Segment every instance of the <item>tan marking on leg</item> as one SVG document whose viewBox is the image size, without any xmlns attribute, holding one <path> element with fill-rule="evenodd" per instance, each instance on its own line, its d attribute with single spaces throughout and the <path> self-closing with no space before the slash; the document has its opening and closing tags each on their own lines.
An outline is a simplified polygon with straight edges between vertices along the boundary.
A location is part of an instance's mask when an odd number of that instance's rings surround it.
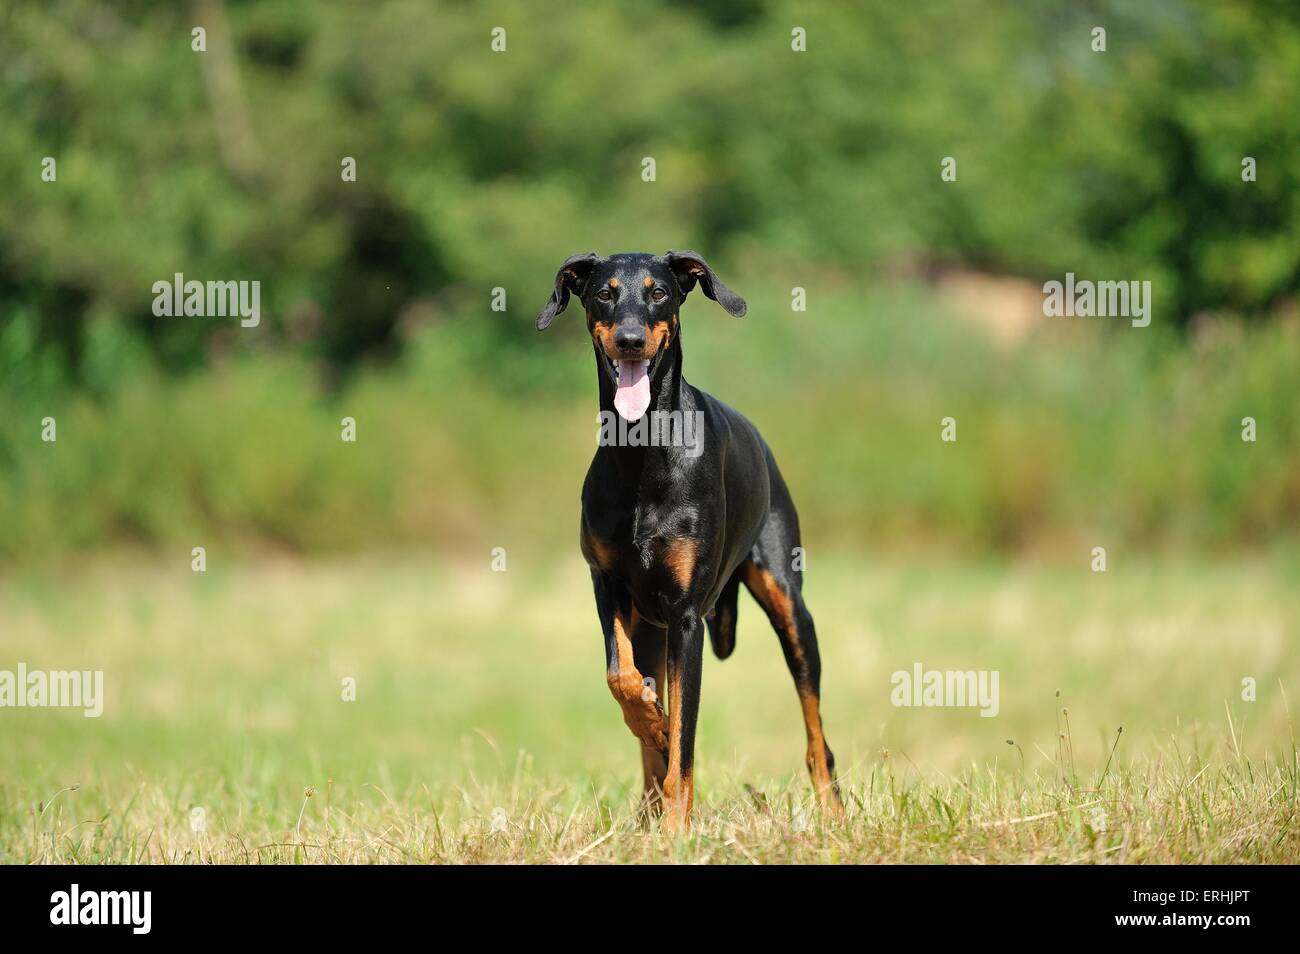
<svg viewBox="0 0 1300 954">
<path fill-rule="evenodd" d="M 669 752 L 667 772 L 664 782 L 664 805 L 663 831 L 674 832 L 690 826 L 690 816 L 693 804 L 693 772 L 683 773 L 681 761 L 682 720 L 680 700 L 681 696 L 681 680 L 679 671 L 670 672 Z"/>
<path fill-rule="evenodd" d="M 777 616 L 784 631 L 789 635 L 795 634 L 795 625 L 793 603 L 777 582 L 770 572 L 749 561 L 744 567 L 746 585 L 765 609 Z M 792 648 L 800 659 L 802 655 L 797 640 L 791 639 Z"/>
<path fill-rule="evenodd" d="M 800 701 L 807 737 L 806 761 L 819 801 L 823 808 L 837 814 L 844 810 L 826 756 L 826 748 L 817 696 L 799 688 Z M 795 623 L 793 602 L 781 588 L 771 573 L 750 562 L 745 569 L 745 582 L 762 606 L 777 617 L 796 661 L 801 667 L 805 662 Z"/>
<path fill-rule="evenodd" d="M 697 559 L 698 543 L 690 538 L 677 538 L 666 543 L 662 555 L 662 561 L 680 587 L 684 590 L 689 589 Z"/>
<path fill-rule="evenodd" d="M 629 624 L 625 624 L 622 616 L 616 616 L 614 622 L 616 649 L 615 671 L 607 673 L 607 682 L 612 694 L 622 709 L 625 723 L 642 744 L 659 751 L 668 748 L 664 721 L 657 694 L 644 685 L 644 679 L 633 663 L 633 652 L 629 631 L 634 631 L 639 617 L 634 607 Z"/>
<path fill-rule="evenodd" d="M 810 773 L 819 802 L 824 809 L 839 815 L 844 809 L 826 755 L 826 746 L 819 709 L 819 699 L 810 692 L 799 691 L 807 738 L 806 764 Z"/>
<path fill-rule="evenodd" d="M 667 760 L 665 751 L 651 748 L 642 744 L 641 755 L 643 770 L 643 807 L 648 816 L 660 816 L 663 810 L 663 794 L 667 770 Z M 656 689 L 662 699 L 666 687 L 667 643 L 666 639 L 659 639 L 659 648 L 651 666 L 652 671 L 644 675 L 653 678 Z"/>
</svg>

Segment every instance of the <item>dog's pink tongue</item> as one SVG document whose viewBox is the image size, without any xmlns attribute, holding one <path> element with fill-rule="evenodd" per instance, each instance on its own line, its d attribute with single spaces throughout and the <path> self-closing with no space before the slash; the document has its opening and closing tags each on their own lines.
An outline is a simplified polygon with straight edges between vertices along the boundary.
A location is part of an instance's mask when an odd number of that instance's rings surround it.
<svg viewBox="0 0 1300 954">
<path fill-rule="evenodd" d="M 614 405 L 621 417 L 630 422 L 636 422 L 645 414 L 650 402 L 650 384 L 647 372 L 649 361 L 620 361 L 618 365 L 618 384 L 614 400 Z"/>
</svg>

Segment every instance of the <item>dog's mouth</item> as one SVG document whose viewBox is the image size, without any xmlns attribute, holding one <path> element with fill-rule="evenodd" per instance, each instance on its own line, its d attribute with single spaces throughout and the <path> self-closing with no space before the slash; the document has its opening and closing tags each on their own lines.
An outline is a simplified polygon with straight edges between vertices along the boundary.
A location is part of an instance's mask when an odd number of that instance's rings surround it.
<svg viewBox="0 0 1300 954">
<path fill-rule="evenodd" d="M 651 400 L 650 383 L 662 359 L 665 349 L 661 346 L 653 359 L 616 359 L 602 353 L 606 371 L 615 387 L 614 406 L 622 418 L 633 423 L 641 419 L 647 411 Z"/>
</svg>

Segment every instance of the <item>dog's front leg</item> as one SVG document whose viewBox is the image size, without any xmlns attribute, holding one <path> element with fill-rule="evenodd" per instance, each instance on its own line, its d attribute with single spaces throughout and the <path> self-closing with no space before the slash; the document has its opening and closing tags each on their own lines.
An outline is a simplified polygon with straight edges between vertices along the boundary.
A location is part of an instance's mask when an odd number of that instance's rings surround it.
<svg viewBox="0 0 1300 954">
<path fill-rule="evenodd" d="M 658 695 L 645 682 L 635 663 L 632 635 L 637 629 L 638 617 L 625 588 L 618 582 L 598 572 L 592 574 L 598 613 L 604 634 L 607 685 L 622 710 L 625 723 L 645 747 L 656 753 L 665 753 L 667 746 L 665 723 Z"/>
<path fill-rule="evenodd" d="M 675 614 L 668 628 L 668 678 L 669 682 L 668 767 L 664 785 L 664 805 L 663 828 L 669 832 L 689 826 L 693 797 L 693 765 L 694 743 L 700 696 L 704 627 L 697 610 L 690 605 Z"/>
</svg>

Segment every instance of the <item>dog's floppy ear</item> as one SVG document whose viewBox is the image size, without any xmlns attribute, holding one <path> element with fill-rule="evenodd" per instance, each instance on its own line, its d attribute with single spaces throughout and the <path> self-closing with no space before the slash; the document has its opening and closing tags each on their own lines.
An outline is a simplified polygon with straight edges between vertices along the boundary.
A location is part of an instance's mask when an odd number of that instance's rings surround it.
<svg viewBox="0 0 1300 954">
<path fill-rule="evenodd" d="M 581 298 L 592 268 L 597 259 L 595 251 L 584 254 L 574 255 L 567 259 L 556 274 L 554 290 L 548 302 L 536 319 L 536 326 L 539 331 L 544 330 L 556 316 L 566 309 L 571 293 Z"/>
<path fill-rule="evenodd" d="M 690 251 L 675 252 L 670 250 L 665 256 L 674 273 L 683 296 L 689 293 L 698 281 L 706 296 L 717 302 L 732 316 L 738 318 L 743 317 L 747 310 L 746 302 L 726 286 L 716 275 L 711 267 L 697 253 Z"/>
</svg>

